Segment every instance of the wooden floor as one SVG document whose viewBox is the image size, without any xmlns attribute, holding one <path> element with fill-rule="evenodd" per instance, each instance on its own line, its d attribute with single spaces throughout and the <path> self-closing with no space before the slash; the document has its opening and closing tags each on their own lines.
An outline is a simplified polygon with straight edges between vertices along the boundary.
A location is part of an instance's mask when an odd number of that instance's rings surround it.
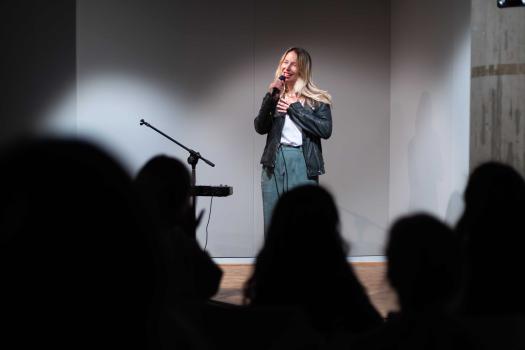
<svg viewBox="0 0 525 350">
<path fill-rule="evenodd" d="M 365 287 L 372 302 L 379 312 L 384 316 L 390 311 L 398 309 L 395 294 L 385 279 L 385 263 L 379 262 L 372 262 L 370 263 L 351 263 L 361 282 Z M 253 265 L 219 265 L 224 273 L 219 291 L 213 299 L 234 304 L 242 304 L 242 288 L 251 271 Z"/>
</svg>

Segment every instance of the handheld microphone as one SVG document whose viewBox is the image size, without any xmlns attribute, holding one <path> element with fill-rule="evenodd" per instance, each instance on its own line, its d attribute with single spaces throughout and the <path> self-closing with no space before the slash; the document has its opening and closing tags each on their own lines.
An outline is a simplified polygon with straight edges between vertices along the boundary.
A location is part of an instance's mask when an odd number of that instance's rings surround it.
<svg viewBox="0 0 525 350">
<path fill-rule="evenodd" d="M 279 95 L 280 91 L 278 88 L 274 87 L 272 90 L 272 97 L 277 97 L 275 96 Z M 286 76 L 283 75 L 279 76 L 279 80 L 283 81 L 284 82 L 286 78 L 284 77 Z"/>
</svg>

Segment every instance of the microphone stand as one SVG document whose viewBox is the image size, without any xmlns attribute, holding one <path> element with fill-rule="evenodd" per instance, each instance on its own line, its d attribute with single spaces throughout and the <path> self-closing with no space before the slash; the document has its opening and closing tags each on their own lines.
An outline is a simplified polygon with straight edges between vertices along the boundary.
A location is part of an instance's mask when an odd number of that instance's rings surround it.
<svg viewBox="0 0 525 350">
<path fill-rule="evenodd" d="M 201 156 L 201 154 L 185 146 L 166 134 L 142 119 L 140 121 L 140 126 L 144 125 L 154 130 L 179 146 L 189 152 L 189 156 L 186 161 L 191 165 L 191 184 L 192 202 L 192 206 L 193 216 L 195 219 L 195 225 L 193 234 L 196 239 L 196 231 L 197 225 L 200 220 L 201 216 L 200 215 L 198 219 L 196 216 L 196 192 L 195 188 L 196 184 L 196 166 L 200 158 L 206 163 L 212 167 L 215 167 L 215 164 Z"/>
</svg>

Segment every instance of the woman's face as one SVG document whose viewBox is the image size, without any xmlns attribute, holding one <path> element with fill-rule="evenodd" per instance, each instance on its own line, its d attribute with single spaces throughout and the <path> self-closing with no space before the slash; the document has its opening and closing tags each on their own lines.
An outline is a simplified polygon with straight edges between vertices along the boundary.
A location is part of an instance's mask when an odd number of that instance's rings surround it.
<svg viewBox="0 0 525 350">
<path fill-rule="evenodd" d="M 289 83 L 295 83 L 298 77 L 298 69 L 297 56 L 296 52 L 292 51 L 290 51 L 285 57 L 281 65 L 281 74 L 285 76 L 286 78 L 286 82 Z"/>
</svg>

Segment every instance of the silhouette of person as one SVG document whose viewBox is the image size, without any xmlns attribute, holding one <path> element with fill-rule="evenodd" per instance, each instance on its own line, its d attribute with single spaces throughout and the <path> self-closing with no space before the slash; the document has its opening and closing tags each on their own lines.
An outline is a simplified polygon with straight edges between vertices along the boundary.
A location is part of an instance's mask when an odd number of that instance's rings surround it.
<svg viewBox="0 0 525 350">
<path fill-rule="evenodd" d="M 525 210 L 525 182 L 522 176 L 511 166 L 496 162 L 487 162 L 474 169 L 469 178 L 464 195 L 465 210 L 457 225 L 456 229 L 463 241 L 465 254 L 465 275 L 460 310 L 464 323 L 472 338 L 476 340 L 479 348 L 505 348 L 520 349 L 525 348 L 525 301 L 523 297 L 525 289 L 519 279 L 524 269 L 522 250 L 525 245 L 523 217 Z"/>
<path fill-rule="evenodd" d="M 140 169 L 134 180 L 134 185 L 140 195 L 156 225 L 158 243 L 167 269 L 167 291 L 170 303 L 180 304 L 187 300 L 204 301 L 210 298 L 217 292 L 223 272 L 212 260 L 208 253 L 201 249 L 193 234 L 196 224 L 190 204 L 190 176 L 185 164 L 178 160 L 167 156 L 160 155 L 152 158 Z"/>
<path fill-rule="evenodd" d="M 151 247 L 145 229 L 148 225 L 140 214 L 129 175 L 104 151 L 86 142 L 75 140 L 50 139 L 46 140 L 29 140 L 13 146 L 3 154 L 0 160 L 0 227 L 1 237 L 0 254 L 3 298 L 1 316 L 5 334 L 2 340 L 12 348 L 49 347 L 61 349 L 81 347 L 92 348 L 97 347 L 142 349 L 148 346 L 155 320 L 156 266 Z"/>
<path fill-rule="evenodd" d="M 457 295 L 459 279 L 458 271 L 460 254 L 459 243 L 452 229 L 439 220 L 427 214 L 420 213 L 398 219 L 391 227 L 386 252 L 388 262 L 387 275 L 391 285 L 397 291 L 402 314 L 415 313 L 431 313 L 452 312 L 452 303 Z"/>
<path fill-rule="evenodd" d="M 347 260 L 347 248 L 339 232 L 339 217 L 333 198 L 325 189 L 314 185 L 307 185 L 292 189 L 281 197 L 274 210 L 264 245 L 257 257 L 253 273 L 246 283 L 244 291 L 245 302 L 253 306 L 298 306 L 304 309 L 316 330 L 327 336 L 337 330 L 345 330 L 351 332 L 361 332 L 374 328 L 382 323 L 382 318 L 372 305 Z"/>
<path fill-rule="evenodd" d="M 469 178 L 464 195 L 465 210 L 456 228 L 464 241 L 466 256 L 466 278 L 462 310 L 466 315 L 495 315 L 525 313 L 525 289 L 516 277 L 520 275 L 525 267 L 521 256 L 525 241 L 523 216 L 525 212 L 525 182 L 522 176 L 510 166 L 495 162 L 487 162 L 474 169 Z"/>
<path fill-rule="evenodd" d="M 419 213 L 397 219 L 390 229 L 386 251 L 387 262 L 387 278 L 397 294 L 400 308 L 399 312 L 389 314 L 387 320 L 383 326 L 365 335 L 351 339 L 347 347 L 359 349 L 464 349 L 468 342 L 453 314 L 459 288 L 459 264 L 460 250 L 458 240 L 452 229 L 439 220 L 427 214 Z"/>
</svg>

